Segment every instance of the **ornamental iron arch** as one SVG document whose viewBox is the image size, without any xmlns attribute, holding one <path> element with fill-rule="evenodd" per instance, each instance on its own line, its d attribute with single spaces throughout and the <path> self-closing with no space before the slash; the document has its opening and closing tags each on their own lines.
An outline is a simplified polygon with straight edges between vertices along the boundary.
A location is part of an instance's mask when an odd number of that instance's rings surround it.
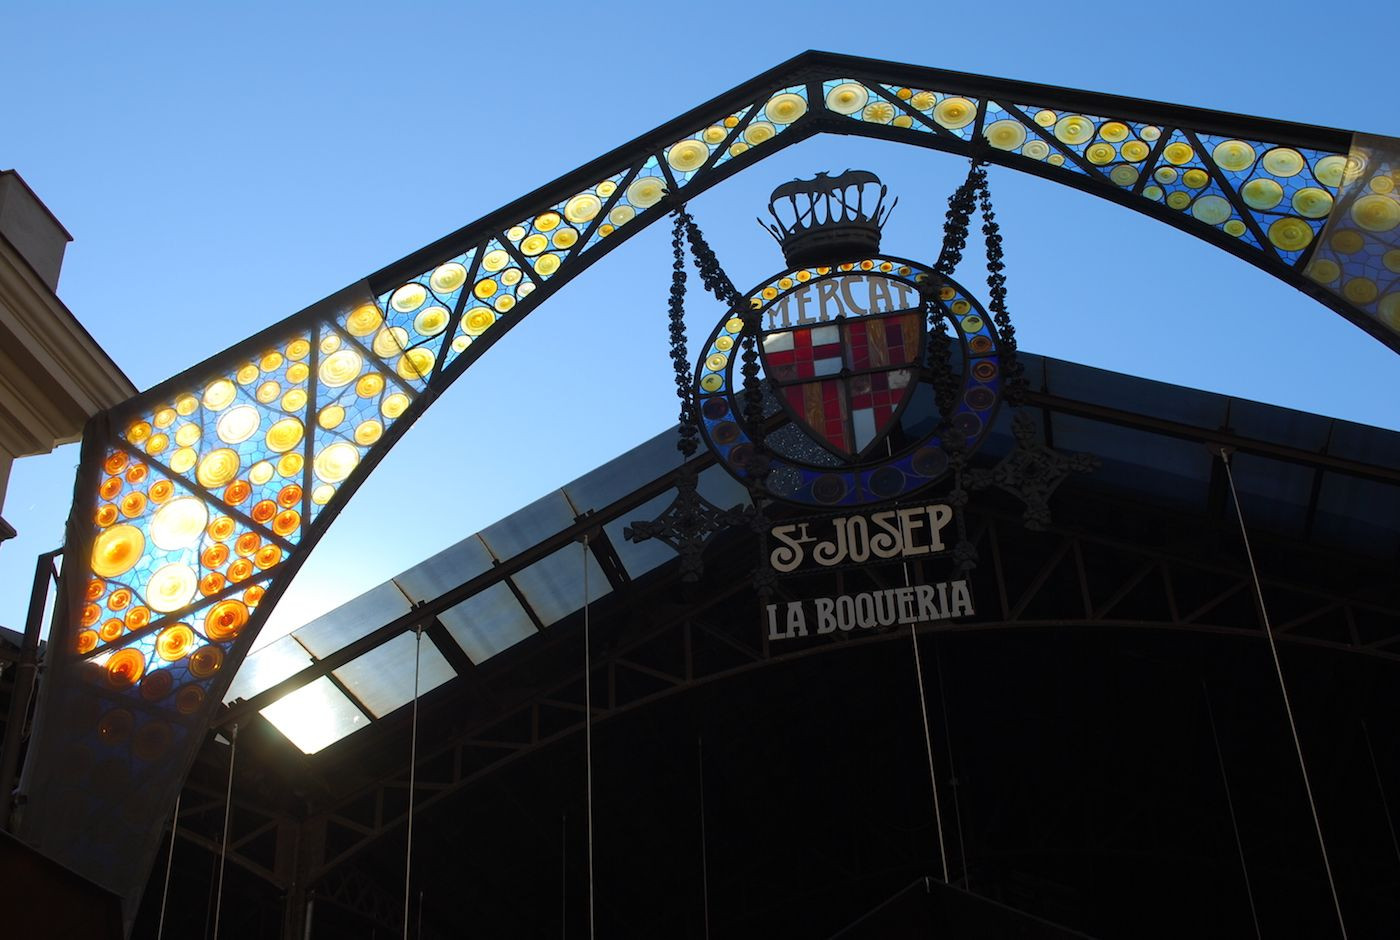
<svg viewBox="0 0 1400 940">
<path fill-rule="evenodd" d="M 67 558 L 45 686 L 22 785 L 28 799 L 20 834 L 47 854 L 125 897 L 133 910 L 161 837 L 161 824 L 234 675 L 270 611 L 315 543 L 373 468 L 431 403 L 517 322 L 607 252 L 686 201 L 777 150 L 820 133 L 861 135 L 942 150 L 1061 182 L 1187 231 L 1295 286 L 1397 352 L 1400 346 L 1400 141 L 1253 117 L 808 51 L 94 418 L 86 428 L 66 541 Z"/>
</svg>

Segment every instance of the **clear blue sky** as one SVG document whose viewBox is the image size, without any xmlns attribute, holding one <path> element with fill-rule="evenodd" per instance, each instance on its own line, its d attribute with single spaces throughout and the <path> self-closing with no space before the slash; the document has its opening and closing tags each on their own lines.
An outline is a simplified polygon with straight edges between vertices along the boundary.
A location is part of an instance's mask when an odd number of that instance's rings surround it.
<svg viewBox="0 0 1400 940">
<path fill-rule="evenodd" d="M 16 167 L 73 234 L 58 293 L 140 388 L 146 388 L 804 49 L 816 48 L 1400 136 L 1390 58 L 1350 52 L 1359 33 L 1329 23 L 1315 3 L 1219 4 L 1196 8 L 1124 4 L 701 3 L 689 4 L 34 3 L 0 5 L 0 84 L 7 98 L 0 128 L 0 167 Z M 284 630 L 463 537 L 667 426 L 675 414 L 666 361 L 667 232 L 654 225 L 542 308 L 460 380 L 383 463 L 320 545 L 278 612 Z M 1008 247 L 1011 310 L 1027 350 L 1396 429 L 1400 359 L 1311 300 L 1236 259 L 1134 213 L 1033 178 L 994 168 L 992 178 Z M 954 157 L 869 141 L 819 139 L 785 150 L 691 204 L 737 283 L 753 283 L 780 267 L 778 251 L 752 221 L 776 183 L 817 170 L 875 169 L 901 198 L 884 246 L 899 255 L 936 256 L 945 197 L 966 168 Z M 22 535 L 0 550 L 0 624 L 22 625 L 34 555 L 60 541 L 78 453 L 73 446 L 16 463 L 4 512 Z M 720 314 L 696 288 L 689 313 L 696 346 Z M 976 266 L 965 266 L 962 280 L 981 285 Z"/>
</svg>

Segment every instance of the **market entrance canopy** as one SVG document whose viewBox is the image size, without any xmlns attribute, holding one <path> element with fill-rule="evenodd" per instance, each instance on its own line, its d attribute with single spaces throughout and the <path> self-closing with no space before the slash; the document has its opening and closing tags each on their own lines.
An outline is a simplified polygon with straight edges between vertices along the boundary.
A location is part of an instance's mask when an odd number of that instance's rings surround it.
<svg viewBox="0 0 1400 940">
<path fill-rule="evenodd" d="M 942 150 L 1055 180 L 1179 227 L 1299 288 L 1391 348 L 1400 352 L 1400 141 L 1259 118 L 809 51 L 771 70 L 97 417 L 87 428 L 66 543 L 64 603 L 52 636 L 49 670 L 21 789 L 29 797 L 21 834 L 45 853 L 132 900 L 138 896 L 183 775 L 267 614 L 335 515 L 412 422 L 489 347 L 552 294 L 626 239 L 696 195 L 777 150 L 820 133 L 855 134 Z"/>
</svg>

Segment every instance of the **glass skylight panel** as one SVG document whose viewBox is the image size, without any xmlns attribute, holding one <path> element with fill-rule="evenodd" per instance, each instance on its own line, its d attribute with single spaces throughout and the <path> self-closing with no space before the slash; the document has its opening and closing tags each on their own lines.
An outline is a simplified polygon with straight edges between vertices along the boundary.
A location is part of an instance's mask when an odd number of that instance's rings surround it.
<svg viewBox="0 0 1400 940">
<path fill-rule="evenodd" d="M 658 517 L 675 499 L 676 490 L 671 489 L 605 525 L 604 530 L 629 576 L 635 579 L 676 557 L 676 552 L 659 539 L 650 539 L 637 544 L 624 539 L 623 531 L 635 521 L 649 521 Z"/>
<path fill-rule="evenodd" d="M 496 523 L 479 533 L 479 537 L 500 559 L 505 560 L 529 549 L 541 541 L 571 526 L 575 521 L 573 512 L 561 491 L 556 490 Z"/>
<path fill-rule="evenodd" d="M 531 565 L 513 576 L 513 580 L 542 623 L 547 626 L 583 607 L 583 550 L 581 544 L 566 547 Z M 592 602 L 611 592 L 611 585 L 590 551 L 587 556 L 589 597 Z"/>
<path fill-rule="evenodd" d="M 453 589 L 490 568 L 492 563 L 491 555 L 477 536 L 473 535 L 416 565 L 394 578 L 403 592 L 414 601 L 431 600 Z"/>
<path fill-rule="evenodd" d="M 359 639 L 410 610 L 411 605 L 392 580 L 373 588 L 334 610 L 315 619 L 292 633 L 315 657 L 322 658 Z"/>
<path fill-rule="evenodd" d="M 352 701 L 339 691 L 328 677 L 322 676 L 313 682 L 289 694 L 261 711 L 262 715 L 305 754 L 313 754 L 369 724 L 369 720 Z"/>
<path fill-rule="evenodd" d="M 305 650 L 291 635 L 284 636 L 251 654 L 244 660 L 225 696 L 225 702 L 231 702 L 239 698 L 250 698 L 312 664 L 312 660 Z"/>
<path fill-rule="evenodd" d="M 375 717 L 379 718 L 412 701 L 414 696 L 415 646 L 418 642 L 413 632 L 399 635 L 335 671 L 335 675 Z M 426 634 L 422 639 L 419 654 L 418 688 L 420 697 L 457 675 Z"/>
<path fill-rule="evenodd" d="M 650 439 L 619 457 L 588 473 L 562 488 L 579 512 L 601 509 L 626 496 L 639 487 L 679 467 L 681 458 L 676 448 L 677 431 L 672 428 Z"/>
<path fill-rule="evenodd" d="M 439 619 L 472 662 L 478 665 L 538 631 L 507 585 L 503 583 L 497 583 L 439 615 Z"/>
</svg>

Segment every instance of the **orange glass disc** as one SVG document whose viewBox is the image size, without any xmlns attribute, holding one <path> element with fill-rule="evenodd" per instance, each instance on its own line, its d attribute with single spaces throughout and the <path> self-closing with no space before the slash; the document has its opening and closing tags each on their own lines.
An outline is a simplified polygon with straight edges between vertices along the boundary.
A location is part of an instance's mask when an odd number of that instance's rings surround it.
<svg viewBox="0 0 1400 940">
<path fill-rule="evenodd" d="M 129 630 L 137 630 L 146 626 L 150 620 L 150 612 L 148 608 L 144 606 L 138 606 L 128 611 L 124 618 L 126 625 Z"/>
<path fill-rule="evenodd" d="M 195 651 L 190 657 L 188 668 L 191 674 L 198 678 L 207 678 L 215 674 L 221 666 L 224 658 L 223 650 L 217 646 L 207 645 Z"/>
<path fill-rule="evenodd" d="M 79 633 L 76 640 L 76 650 L 78 654 L 82 655 L 90 652 L 97 647 L 99 641 L 99 637 L 96 631 L 90 630 L 84 630 Z"/>
<path fill-rule="evenodd" d="M 232 582 L 237 583 L 247 579 L 253 573 L 253 567 L 252 562 L 245 558 L 240 558 L 231 563 L 228 569 L 228 579 Z"/>
<path fill-rule="evenodd" d="M 144 481 L 148 475 L 148 467 L 144 464 L 139 463 L 131 465 L 127 470 L 126 475 L 127 481 L 132 484 L 138 484 Z"/>
<path fill-rule="evenodd" d="M 199 591 L 205 596 L 211 596 L 222 590 L 226 583 L 224 575 L 216 571 L 207 574 L 199 581 Z"/>
<path fill-rule="evenodd" d="M 173 495 L 173 484 L 167 480 L 158 480 L 151 485 L 149 489 L 150 498 L 153 502 L 162 503 L 168 499 Z"/>
<path fill-rule="evenodd" d="M 104 622 L 98 632 L 101 639 L 105 642 L 109 643 L 114 641 L 122 635 L 124 628 L 123 620 L 112 618 Z"/>
<path fill-rule="evenodd" d="M 105 591 L 106 587 L 105 582 L 98 580 L 91 580 L 86 588 L 86 598 L 90 601 L 94 601 L 101 597 Z"/>
<path fill-rule="evenodd" d="M 117 451 L 109 455 L 104 462 L 104 470 L 110 475 L 116 475 L 126 468 L 129 458 L 125 452 L 121 451 Z"/>
<path fill-rule="evenodd" d="M 244 593 L 243 597 L 246 604 L 250 607 L 255 607 L 260 601 L 265 593 L 265 589 L 260 585 L 255 585 L 248 588 Z"/>
<path fill-rule="evenodd" d="M 97 623 L 101 616 L 101 609 L 95 604 L 86 604 L 82 610 L 81 619 L 82 626 L 89 627 Z"/>
<path fill-rule="evenodd" d="M 254 521 L 260 524 L 265 524 L 271 520 L 276 514 L 278 509 L 277 504 L 271 500 L 263 500 L 252 506 L 251 515 Z"/>
<path fill-rule="evenodd" d="M 136 648 L 128 647 L 115 652 L 106 664 L 106 675 L 109 686 L 118 690 L 124 690 L 130 688 L 139 682 L 145 669 L 145 658 Z"/>
<path fill-rule="evenodd" d="M 177 710 L 183 714 L 191 714 L 199 710 L 205 698 L 204 691 L 197 685 L 185 685 L 177 692 L 175 702 Z"/>
<path fill-rule="evenodd" d="M 301 487 L 295 484 L 289 484 L 281 489 L 278 494 L 277 500 L 278 504 L 285 508 L 293 508 L 301 501 L 302 491 Z"/>
<path fill-rule="evenodd" d="M 227 545 L 220 543 L 209 547 L 202 553 L 201 561 L 204 566 L 211 569 L 216 569 L 222 566 L 227 559 L 229 554 L 229 550 Z"/>
<path fill-rule="evenodd" d="M 272 528 L 277 535 L 285 537 L 296 531 L 300 524 L 300 514 L 294 510 L 288 509 L 278 514 L 274 520 Z"/>
<path fill-rule="evenodd" d="M 132 593 L 130 589 L 123 587 L 113 591 L 107 601 L 107 606 L 109 610 L 116 611 L 124 609 L 131 603 L 132 597 Z"/>
<path fill-rule="evenodd" d="M 159 701 L 169 694 L 173 686 L 173 678 L 169 670 L 162 669 L 147 674 L 141 681 L 140 693 L 143 699 L 150 701 Z"/>
<path fill-rule="evenodd" d="M 225 489 L 225 498 L 230 505 L 239 505 L 251 495 L 251 487 L 249 483 L 243 480 L 235 480 Z"/>
<path fill-rule="evenodd" d="M 129 518 L 133 518 L 141 514 L 146 507 L 147 499 L 144 493 L 138 492 L 131 492 L 122 498 L 119 507 L 122 513 Z"/>
<path fill-rule="evenodd" d="M 156 644 L 156 652 L 163 659 L 168 662 L 178 661 L 186 656 L 194 645 L 195 637 L 193 630 L 187 624 L 177 624 L 161 630 L 157 637 Z"/>
<path fill-rule="evenodd" d="M 265 569 L 269 568 L 278 563 L 281 559 L 282 552 L 280 546 L 270 544 L 260 548 L 253 559 L 258 568 Z"/>
<path fill-rule="evenodd" d="M 100 496 L 105 500 L 111 500 L 121 491 L 123 484 L 122 478 L 116 476 L 112 476 L 103 481 L 99 489 Z"/>
<path fill-rule="evenodd" d="M 210 609 L 205 621 L 205 631 L 212 640 L 223 641 L 236 637 L 248 621 L 248 610 L 244 603 L 236 600 L 226 600 L 216 604 Z"/>
<path fill-rule="evenodd" d="M 226 516 L 221 516 L 212 521 L 207 530 L 211 538 L 217 541 L 223 541 L 229 538 L 233 533 L 235 529 L 235 525 L 232 519 Z"/>
<path fill-rule="evenodd" d="M 117 508 L 109 503 L 100 507 L 96 513 L 94 519 L 98 526 L 105 528 L 110 526 L 116 521 L 118 514 Z"/>
<path fill-rule="evenodd" d="M 245 532 L 236 540 L 234 550 L 238 555 L 246 557 L 252 555 L 257 549 L 261 541 L 259 536 L 255 533 L 249 532 Z"/>
</svg>

